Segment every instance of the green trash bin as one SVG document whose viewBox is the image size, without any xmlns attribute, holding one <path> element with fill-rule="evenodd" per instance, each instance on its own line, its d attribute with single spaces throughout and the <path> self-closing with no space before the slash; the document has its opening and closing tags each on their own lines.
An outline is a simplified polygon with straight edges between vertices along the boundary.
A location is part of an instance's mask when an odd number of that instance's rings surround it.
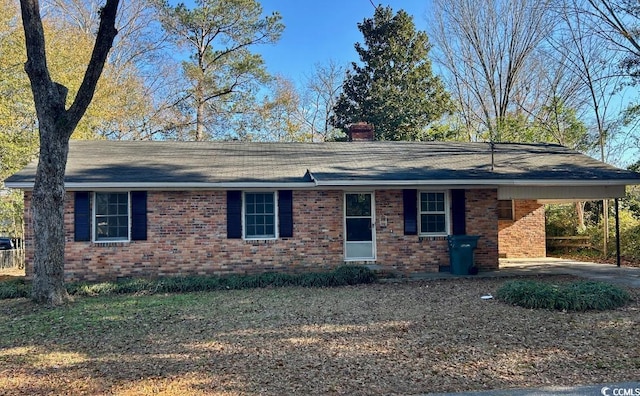
<svg viewBox="0 0 640 396">
<path fill-rule="evenodd" d="M 474 267 L 474 249 L 476 249 L 479 236 L 465 235 L 449 235 L 448 239 L 450 262 L 450 270 L 453 275 L 469 275 L 472 267 Z"/>
</svg>

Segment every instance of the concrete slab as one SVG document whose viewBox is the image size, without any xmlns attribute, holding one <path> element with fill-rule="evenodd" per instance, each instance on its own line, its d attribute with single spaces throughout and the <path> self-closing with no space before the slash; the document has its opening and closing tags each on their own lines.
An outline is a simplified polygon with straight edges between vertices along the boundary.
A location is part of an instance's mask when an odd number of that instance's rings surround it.
<svg viewBox="0 0 640 396">
<path fill-rule="evenodd" d="M 597 281 L 602 281 L 636 288 L 640 288 L 640 268 L 634 267 L 618 267 L 612 264 L 608 264 L 588 262 L 555 258 L 545 258 L 541 259 L 500 259 L 500 268 L 497 272 L 525 275 L 546 274 L 560 274 L 571 275 Z"/>
<path fill-rule="evenodd" d="M 619 267 L 615 265 L 554 258 L 537 258 L 535 259 L 500 259 L 499 270 L 491 271 L 483 271 L 476 275 L 456 275 L 446 272 L 423 273 L 412 276 L 412 280 L 446 279 L 459 278 L 479 278 L 533 276 L 541 274 L 562 275 L 570 275 L 597 281 L 602 281 L 640 289 L 640 268 L 632 267 Z M 407 278 L 393 279 L 381 280 L 386 282 L 405 281 Z"/>
</svg>

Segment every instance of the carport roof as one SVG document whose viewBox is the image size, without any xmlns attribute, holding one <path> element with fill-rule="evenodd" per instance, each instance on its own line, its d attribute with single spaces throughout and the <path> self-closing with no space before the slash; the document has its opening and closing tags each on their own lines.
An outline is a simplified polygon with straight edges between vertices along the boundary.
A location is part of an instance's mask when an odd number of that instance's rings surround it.
<svg viewBox="0 0 640 396">
<path fill-rule="evenodd" d="M 497 186 L 508 185 L 596 186 L 640 184 L 640 174 L 614 167 L 558 145 L 495 143 L 493 151 L 488 143 L 432 142 L 354 142 L 298 143 L 120 141 L 71 141 L 65 180 L 67 189 L 98 188 L 169 188 L 182 189 L 205 188 L 249 188 L 254 187 L 289 188 L 310 188 L 322 186 L 485 185 Z M 7 187 L 29 189 L 33 188 L 37 160 L 7 179 L 5 183 Z"/>
</svg>

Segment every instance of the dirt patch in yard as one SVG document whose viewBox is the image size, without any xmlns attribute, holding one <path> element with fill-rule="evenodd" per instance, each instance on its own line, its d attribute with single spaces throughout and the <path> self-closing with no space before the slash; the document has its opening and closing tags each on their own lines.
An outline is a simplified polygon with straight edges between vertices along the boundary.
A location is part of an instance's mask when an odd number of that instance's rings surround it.
<svg viewBox="0 0 640 396">
<path fill-rule="evenodd" d="M 4 268 L 0 269 L 0 281 L 3 281 L 21 277 L 25 277 L 25 272 L 24 268 L 21 269 L 17 267 L 13 267 L 11 268 Z"/>
<path fill-rule="evenodd" d="M 494 293 L 506 279 L 458 279 L 320 289 L 308 288 L 265 289 L 171 295 L 82 298 L 67 307 L 43 308 L 24 300 L 0 300 L 0 394 L 121 394 L 125 395 L 240 394 L 401 394 L 619 382 L 640 379 L 640 351 L 637 341 L 640 317 L 639 290 L 630 290 L 636 301 L 615 311 L 576 313 L 529 310 L 480 298 Z M 570 277 L 545 277 L 556 282 Z"/>
</svg>

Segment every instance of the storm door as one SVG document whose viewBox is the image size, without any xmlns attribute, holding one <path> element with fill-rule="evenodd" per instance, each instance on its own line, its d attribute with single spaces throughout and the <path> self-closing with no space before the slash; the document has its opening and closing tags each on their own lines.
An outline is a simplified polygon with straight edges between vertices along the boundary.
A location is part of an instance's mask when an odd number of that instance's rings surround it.
<svg viewBox="0 0 640 396">
<path fill-rule="evenodd" d="M 345 260 L 370 260 L 375 259 L 375 220 L 374 215 L 375 211 L 373 197 L 373 193 L 345 193 Z"/>
</svg>

